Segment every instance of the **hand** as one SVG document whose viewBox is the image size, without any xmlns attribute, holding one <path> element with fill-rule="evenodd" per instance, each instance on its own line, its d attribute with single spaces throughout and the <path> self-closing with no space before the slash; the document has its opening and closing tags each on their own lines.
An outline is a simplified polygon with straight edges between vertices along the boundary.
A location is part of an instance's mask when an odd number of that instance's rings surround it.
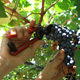
<svg viewBox="0 0 80 80">
<path fill-rule="evenodd" d="M 75 72 L 75 68 L 77 67 L 73 66 L 73 68 L 69 68 L 66 66 L 65 65 L 63 62 L 64 58 L 64 50 L 62 50 L 64 49 L 60 50 L 60 52 L 55 55 L 52 60 L 49 61 L 46 66 L 43 70 L 39 76 L 36 80 L 61 80 L 62 78 L 62 77 L 66 76 L 67 73 L 71 73 L 74 74 Z"/>
<path fill-rule="evenodd" d="M 28 34 L 28 29 L 24 26 L 20 26 L 22 27 L 16 27 L 9 30 L 3 37 L 3 38 L 1 46 L 1 54 L 4 58 L 5 56 L 5 60 L 6 58 L 8 62 L 14 64 L 18 65 L 22 64 L 29 59 L 35 55 L 35 52 L 37 49 L 43 42 L 42 40 L 39 40 L 30 46 L 26 49 L 16 56 L 14 56 L 10 55 L 10 50 L 7 44 L 10 39 L 16 46 L 18 46 L 23 43 L 27 40 L 29 40 L 31 36 L 32 35 Z M 15 38 L 8 39 L 7 36 L 10 32 L 10 31 L 14 31 L 17 35 L 17 37 Z M 30 22 L 30 26 L 35 26 L 35 21 L 34 20 Z"/>
</svg>

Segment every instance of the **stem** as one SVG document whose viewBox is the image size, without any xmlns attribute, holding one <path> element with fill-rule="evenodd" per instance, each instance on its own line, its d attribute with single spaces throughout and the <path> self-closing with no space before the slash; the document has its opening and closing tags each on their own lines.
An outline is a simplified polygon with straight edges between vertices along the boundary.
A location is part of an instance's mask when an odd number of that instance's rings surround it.
<svg viewBox="0 0 80 80">
<path fill-rule="evenodd" d="M 22 22 L 18 16 L 14 15 L 12 14 L 14 13 L 10 14 L 8 11 L 7 13 L 11 16 L 10 21 L 12 17 L 13 16 L 14 16 L 18 19 L 20 23 L 24 24 L 24 22 Z"/>
<path fill-rule="evenodd" d="M 29 62 L 25 62 L 24 64 L 29 65 L 35 65 L 35 64 Z M 36 68 L 41 70 L 45 67 L 38 66 L 36 65 Z"/>
<path fill-rule="evenodd" d="M 74 51 L 75 50 L 80 50 L 80 48 L 75 47 Z"/>
<path fill-rule="evenodd" d="M 53 17 L 54 13 L 53 11 L 46 25 L 49 24 L 50 24 L 51 21 Z"/>
<path fill-rule="evenodd" d="M 65 24 L 72 19 L 76 17 L 77 17 L 77 13 L 75 13 L 71 18 L 65 21 L 62 25 L 63 28 L 64 25 Z"/>
<path fill-rule="evenodd" d="M 26 17 L 26 18 L 33 14 L 41 14 L 39 13 L 31 13 L 27 16 Z"/>
<path fill-rule="evenodd" d="M 4 8 L 10 11 L 15 14 L 15 15 L 20 17 L 21 19 L 25 21 L 25 23 L 30 23 L 30 21 L 26 19 L 26 18 L 22 16 L 17 12 L 13 9 L 8 8 L 10 7 L 4 6 Z"/>
<path fill-rule="evenodd" d="M 50 7 L 45 10 L 44 13 L 46 13 L 50 8 L 56 4 L 59 0 L 57 0 L 57 1 L 53 3 Z"/>
<path fill-rule="evenodd" d="M 44 11 L 44 0 L 42 0 L 42 6 L 41 13 L 45 12 Z"/>
<path fill-rule="evenodd" d="M 56 4 L 59 0 L 58 0 L 55 2 L 48 8 L 44 11 L 44 0 L 42 0 L 42 4 L 41 15 L 39 22 L 39 24 L 40 26 L 43 19 L 44 15 L 50 8 Z"/>
<path fill-rule="evenodd" d="M 43 21 L 44 11 L 44 0 L 42 0 L 42 4 L 41 15 L 39 22 L 39 25 L 41 25 L 42 19 Z"/>
<path fill-rule="evenodd" d="M 25 23 L 20 20 L 18 16 L 15 17 L 19 20 L 20 23 L 25 24 Z"/>
</svg>

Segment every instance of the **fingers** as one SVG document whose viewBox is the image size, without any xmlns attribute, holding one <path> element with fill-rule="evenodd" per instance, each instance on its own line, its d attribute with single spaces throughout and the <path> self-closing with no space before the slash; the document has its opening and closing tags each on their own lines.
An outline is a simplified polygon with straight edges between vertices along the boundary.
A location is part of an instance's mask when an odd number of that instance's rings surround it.
<svg viewBox="0 0 80 80">
<path fill-rule="evenodd" d="M 24 36 L 24 32 L 22 27 L 16 27 L 15 30 L 16 28 L 17 37 L 18 39 L 22 39 Z"/>
<path fill-rule="evenodd" d="M 30 26 L 28 27 L 32 27 L 33 26 L 34 27 L 36 23 L 35 19 L 34 21 L 33 19 L 30 23 Z"/>
<path fill-rule="evenodd" d="M 64 49 L 61 49 L 59 53 L 56 54 L 53 58 L 54 63 L 53 63 L 56 68 L 61 62 L 62 64 L 62 62 L 64 58 Z"/>
<path fill-rule="evenodd" d="M 74 74 L 75 72 L 76 66 L 72 66 L 74 67 L 68 68 L 68 70 L 69 68 L 68 73 L 70 73 Z"/>
<path fill-rule="evenodd" d="M 16 39 L 17 38 L 18 39 L 20 40 L 26 38 L 24 39 L 29 39 L 31 36 L 32 35 L 28 33 L 28 28 L 25 26 L 23 25 L 19 27 L 12 28 L 6 33 L 8 34 L 17 35 L 17 37 L 15 38 L 15 37 L 10 39 Z M 33 19 L 30 23 L 30 27 L 35 26 L 36 21 L 34 20 Z"/>
<path fill-rule="evenodd" d="M 16 41 L 16 39 L 20 40 L 29 39 L 31 35 L 28 33 L 28 29 L 27 28 L 22 26 L 23 27 L 19 27 L 11 28 L 7 33 L 7 35 L 11 35 L 9 34 L 14 35 L 18 35 L 16 37 L 12 37 L 11 39 L 15 39 Z"/>
</svg>

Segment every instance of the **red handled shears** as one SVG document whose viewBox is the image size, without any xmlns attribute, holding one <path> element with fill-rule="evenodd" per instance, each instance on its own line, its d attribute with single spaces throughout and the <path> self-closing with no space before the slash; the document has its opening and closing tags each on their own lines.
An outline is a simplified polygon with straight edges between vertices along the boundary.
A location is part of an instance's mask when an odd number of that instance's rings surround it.
<svg viewBox="0 0 80 80">
<path fill-rule="evenodd" d="M 34 43 L 39 40 L 36 36 L 34 39 L 30 40 L 27 41 L 20 45 L 21 46 L 16 47 L 12 41 L 9 41 L 8 44 L 9 47 L 11 52 L 10 54 L 14 56 L 15 56 L 28 47 Z M 28 33 L 31 34 L 35 31 L 38 30 L 38 26 L 34 27 L 29 27 L 28 29 Z M 17 37 L 17 35 L 15 34 L 8 34 L 7 36 L 8 38 Z"/>
</svg>

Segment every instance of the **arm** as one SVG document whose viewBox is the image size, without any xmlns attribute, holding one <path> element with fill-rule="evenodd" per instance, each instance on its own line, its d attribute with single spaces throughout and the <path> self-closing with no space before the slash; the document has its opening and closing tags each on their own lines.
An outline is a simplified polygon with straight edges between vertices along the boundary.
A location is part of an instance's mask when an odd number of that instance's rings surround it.
<svg viewBox="0 0 80 80">
<path fill-rule="evenodd" d="M 25 26 L 21 27 L 16 27 L 11 29 L 7 32 L 6 33 L 3 37 L 3 39 L 1 43 L 0 54 L 0 80 L 11 71 L 15 69 L 13 68 L 15 68 L 20 65 L 23 64 L 25 64 L 23 63 L 27 61 L 25 60 L 27 60 L 34 56 L 35 54 L 36 49 L 42 44 L 43 44 L 43 41 L 41 40 L 39 40 L 30 46 L 26 49 L 16 56 L 14 56 L 10 55 L 10 50 L 7 44 L 9 40 L 7 37 L 7 35 L 11 30 L 16 32 L 17 33 L 17 37 L 15 38 L 10 39 L 12 42 L 13 40 L 13 43 L 17 46 L 21 45 L 20 44 L 21 42 L 21 44 L 25 42 L 25 41 L 30 39 L 31 35 L 27 33 L 29 32 L 28 31 L 25 27 Z M 33 26 L 35 25 L 35 21 L 32 21 L 30 24 L 30 26 L 34 25 Z"/>
<path fill-rule="evenodd" d="M 31 35 L 28 34 L 28 32 L 25 27 L 17 27 L 13 29 L 11 29 L 3 36 L 2 45 L 1 43 L 0 58 L 0 80 L 11 71 L 15 68 L 21 64 L 22 64 L 27 60 L 34 56 L 35 54 L 36 49 L 42 44 L 45 43 L 41 40 L 37 41 L 37 42 L 30 46 L 22 52 L 16 56 L 11 56 L 10 53 L 9 46 L 8 48 L 7 44 L 9 40 L 7 37 L 7 34 L 12 30 L 16 32 L 17 34 L 17 38 L 13 38 L 11 39 L 17 47 L 21 42 L 21 44 L 25 42 L 26 39 L 27 41 L 30 37 Z M 63 64 L 64 54 L 64 50 L 61 50 L 60 52 L 53 57 L 53 59 L 48 62 L 46 66 L 41 73 L 36 79 L 37 80 L 59 80 L 68 73 L 68 68 Z M 74 69 L 69 69 L 69 72 L 73 72 L 74 74 Z M 34 26 L 34 24 L 32 24 L 36 22 L 32 21 L 32 23 L 29 24 Z M 65 73 L 65 74 L 63 73 L 64 71 Z M 30 36 L 28 37 L 26 36 Z M 27 39 L 25 38 L 27 37 Z"/>
<path fill-rule="evenodd" d="M 65 76 L 66 76 L 67 73 L 71 73 L 74 74 L 75 72 L 75 68 L 77 67 L 73 66 L 73 68 L 69 68 L 66 66 L 65 65 L 63 62 L 64 58 L 64 50 L 62 49 L 63 50 L 59 50 L 61 51 L 57 53 L 53 58 L 53 59 L 48 62 L 46 66 L 40 74 L 36 79 L 37 80 L 60 80 Z"/>
</svg>

